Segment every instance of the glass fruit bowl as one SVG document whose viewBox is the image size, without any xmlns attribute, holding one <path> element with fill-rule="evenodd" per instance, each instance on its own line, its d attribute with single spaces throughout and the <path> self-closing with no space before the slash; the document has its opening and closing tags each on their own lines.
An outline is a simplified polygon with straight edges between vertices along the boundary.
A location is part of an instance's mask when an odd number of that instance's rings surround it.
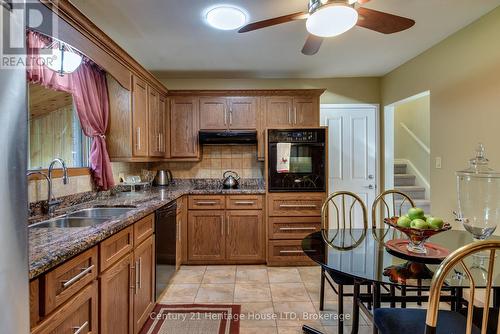
<svg viewBox="0 0 500 334">
<path fill-rule="evenodd" d="M 394 217 L 390 218 L 385 218 L 384 221 L 386 224 L 403 233 L 408 237 L 409 241 L 406 249 L 410 252 L 420 254 L 427 254 L 427 251 L 425 247 L 425 243 L 427 239 L 439 233 L 450 230 L 452 226 L 448 223 L 445 223 L 441 228 L 437 229 L 422 229 L 407 227 L 402 227 L 397 224 L 399 217 Z"/>
</svg>

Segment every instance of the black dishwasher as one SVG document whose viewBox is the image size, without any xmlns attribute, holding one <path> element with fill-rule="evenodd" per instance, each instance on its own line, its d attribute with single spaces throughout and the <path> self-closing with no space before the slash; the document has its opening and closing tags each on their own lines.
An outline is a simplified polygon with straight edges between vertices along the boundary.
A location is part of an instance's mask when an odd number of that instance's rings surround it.
<svg viewBox="0 0 500 334">
<path fill-rule="evenodd" d="M 176 201 L 173 201 L 157 210 L 155 214 L 155 237 L 156 259 L 156 300 L 167 286 L 169 281 L 175 272 L 176 268 L 176 239 L 177 234 L 176 221 L 176 210 L 177 208 Z"/>
</svg>

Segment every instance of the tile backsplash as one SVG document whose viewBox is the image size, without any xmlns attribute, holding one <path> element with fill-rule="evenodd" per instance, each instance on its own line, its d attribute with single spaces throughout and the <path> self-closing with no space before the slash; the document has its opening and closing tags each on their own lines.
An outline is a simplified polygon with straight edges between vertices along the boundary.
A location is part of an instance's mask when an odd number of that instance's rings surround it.
<svg viewBox="0 0 500 334">
<path fill-rule="evenodd" d="M 151 169 L 155 170 L 160 169 L 170 169 L 174 177 L 183 179 L 194 178 L 212 178 L 221 179 L 224 172 L 228 170 L 236 171 L 241 178 L 263 178 L 264 172 L 264 162 L 257 161 L 257 147 L 252 145 L 206 145 L 202 147 L 202 157 L 201 161 L 195 162 L 175 162 L 153 163 Z"/>
<path fill-rule="evenodd" d="M 257 161 L 257 147 L 249 145 L 218 145 L 214 146 L 202 146 L 202 161 L 192 162 L 139 163 L 115 162 L 112 163 L 112 169 L 115 183 L 119 183 L 119 174 L 130 175 L 141 175 L 141 169 L 148 169 L 153 170 L 162 169 L 169 169 L 172 171 L 174 178 L 183 179 L 221 179 L 224 172 L 230 170 L 237 172 L 240 177 L 245 178 L 253 178 L 262 179 L 264 174 L 264 162 Z M 83 175 L 70 177 L 69 184 L 64 185 L 61 178 L 53 179 L 53 192 L 56 197 L 66 196 L 74 194 L 88 192 L 93 190 L 93 185 L 89 175 Z M 43 179 L 39 180 L 28 181 L 28 192 L 29 202 L 35 202 L 47 199 L 47 182 Z"/>
</svg>

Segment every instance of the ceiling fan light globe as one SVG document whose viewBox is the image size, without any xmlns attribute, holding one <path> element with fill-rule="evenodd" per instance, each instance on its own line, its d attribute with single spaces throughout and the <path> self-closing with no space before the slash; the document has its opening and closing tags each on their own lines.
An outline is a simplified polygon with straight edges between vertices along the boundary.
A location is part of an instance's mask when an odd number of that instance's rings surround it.
<svg viewBox="0 0 500 334">
<path fill-rule="evenodd" d="M 45 63 L 47 67 L 53 71 L 57 72 L 61 72 L 61 60 L 62 62 L 62 73 L 71 73 L 75 71 L 79 67 L 82 62 L 82 57 L 78 54 L 71 51 L 64 51 L 64 58 L 62 57 L 61 50 L 57 49 L 53 49 L 50 55 L 45 56 Z"/>
<path fill-rule="evenodd" d="M 306 23 L 306 27 L 309 33 L 321 37 L 333 37 L 344 33 L 354 27 L 358 20 L 358 13 L 354 8 L 344 5 L 328 5 L 320 8 L 311 14 Z"/>
</svg>

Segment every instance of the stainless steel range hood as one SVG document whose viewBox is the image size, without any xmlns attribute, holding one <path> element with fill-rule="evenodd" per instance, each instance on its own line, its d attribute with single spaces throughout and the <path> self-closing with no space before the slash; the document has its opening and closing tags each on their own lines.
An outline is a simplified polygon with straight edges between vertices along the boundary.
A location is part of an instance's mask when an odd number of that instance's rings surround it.
<svg viewBox="0 0 500 334">
<path fill-rule="evenodd" d="M 204 130 L 199 132 L 199 139 L 201 144 L 206 145 L 253 145 L 257 143 L 257 132 L 249 130 L 234 130 L 230 131 L 216 130 Z"/>
</svg>

